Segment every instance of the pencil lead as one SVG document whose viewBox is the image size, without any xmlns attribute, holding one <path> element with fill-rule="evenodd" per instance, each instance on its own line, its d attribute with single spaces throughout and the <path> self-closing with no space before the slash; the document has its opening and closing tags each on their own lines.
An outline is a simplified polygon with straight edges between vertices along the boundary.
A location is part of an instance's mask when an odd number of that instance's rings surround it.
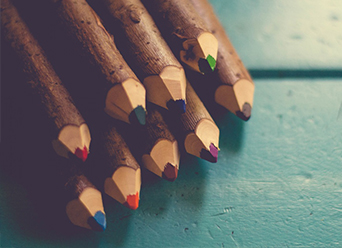
<svg viewBox="0 0 342 248">
<path fill-rule="evenodd" d="M 186 112 L 186 105 L 184 100 L 180 99 L 175 101 L 173 100 L 168 101 L 167 106 L 169 110 L 173 112 L 182 114 Z"/>
<path fill-rule="evenodd" d="M 214 71 L 216 66 L 216 60 L 209 54 L 206 59 L 200 58 L 198 63 L 200 71 L 205 74 L 209 73 Z"/>
<path fill-rule="evenodd" d="M 251 106 L 249 103 L 244 103 L 242 110 L 243 111 L 237 111 L 236 114 L 238 117 L 245 121 L 248 121 L 250 119 L 252 107 Z"/>
<path fill-rule="evenodd" d="M 162 177 L 167 180 L 173 182 L 177 178 L 178 172 L 178 168 L 174 165 L 170 164 L 172 163 L 167 163 L 164 168 L 164 172 L 162 173 Z"/>
<path fill-rule="evenodd" d="M 74 154 L 84 162 L 85 162 L 86 158 L 87 160 L 88 154 L 88 150 L 86 146 L 85 145 L 83 149 L 78 148 L 76 149 Z"/>
<path fill-rule="evenodd" d="M 208 148 L 210 149 L 209 151 L 204 149 L 203 148 L 200 154 L 200 156 L 201 158 L 213 163 L 215 163 L 217 162 L 218 154 L 218 149 L 215 145 L 211 143 L 210 147 Z"/>
<path fill-rule="evenodd" d="M 130 123 L 134 125 L 136 124 L 145 125 L 146 121 L 146 112 L 144 108 L 140 105 L 139 105 L 130 113 L 129 118 Z"/>
<path fill-rule="evenodd" d="M 127 198 L 126 202 L 123 205 L 133 210 L 136 210 L 138 208 L 139 204 L 139 192 L 135 192 L 137 193 L 133 195 L 128 195 Z"/>
<path fill-rule="evenodd" d="M 106 228 L 106 218 L 104 213 L 100 211 L 98 211 L 93 217 L 89 217 L 88 222 L 88 223 L 92 229 L 92 230 L 99 231 L 104 231 Z"/>
</svg>

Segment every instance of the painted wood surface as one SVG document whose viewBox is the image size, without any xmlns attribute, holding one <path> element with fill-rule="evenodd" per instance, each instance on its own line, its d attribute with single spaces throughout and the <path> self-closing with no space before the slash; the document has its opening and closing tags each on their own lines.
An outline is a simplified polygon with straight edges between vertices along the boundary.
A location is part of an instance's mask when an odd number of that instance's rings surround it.
<svg viewBox="0 0 342 248">
<path fill-rule="evenodd" d="M 228 33 L 234 46 L 243 62 L 248 69 L 278 69 L 282 68 L 291 69 L 319 69 L 326 68 L 342 69 L 342 2 L 338 0 L 328 0 L 323 2 L 306 0 L 237 0 L 231 1 L 215 0 L 211 0 L 215 10 Z"/>
</svg>

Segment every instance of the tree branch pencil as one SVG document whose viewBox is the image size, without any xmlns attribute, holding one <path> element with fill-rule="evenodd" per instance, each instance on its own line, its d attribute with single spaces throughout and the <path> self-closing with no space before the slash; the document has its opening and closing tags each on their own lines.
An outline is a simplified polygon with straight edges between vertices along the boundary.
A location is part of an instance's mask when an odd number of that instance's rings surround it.
<svg viewBox="0 0 342 248">
<path fill-rule="evenodd" d="M 171 115 L 164 114 L 168 124 L 172 127 L 172 131 L 175 133 L 187 152 L 188 153 L 213 163 L 217 162 L 219 147 L 219 137 L 220 131 L 205 107 L 190 84 L 191 83 L 187 82 L 187 90 L 186 94 L 187 102 L 187 111 L 181 115 L 179 120 Z"/>
<path fill-rule="evenodd" d="M 204 77 L 205 81 L 204 83 L 210 85 L 210 87 L 216 87 L 215 92 L 215 101 L 242 119 L 246 121 L 250 118 L 253 104 L 254 84 L 246 68 L 245 68 L 223 28 L 214 12 L 213 8 L 207 0 L 190 0 L 198 13 L 202 17 L 208 28 L 215 36 L 217 39 L 219 44 L 217 62 L 217 66 L 213 76 Z M 212 85 L 217 82 L 217 87 Z"/>
<path fill-rule="evenodd" d="M 141 171 L 139 165 L 131 153 L 125 141 L 119 132 L 116 126 L 120 124 L 116 120 L 110 119 L 107 116 L 101 119 L 101 123 L 97 125 L 99 134 L 99 140 L 94 140 L 93 145 L 94 155 L 96 151 L 96 157 L 91 161 L 93 168 L 92 167 L 93 174 L 101 174 L 100 179 L 103 184 L 104 192 L 111 197 L 127 207 L 134 210 L 138 208 L 139 204 L 141 181 Z"/>
<path fill-rule="evenodd" d="M 155 174 L 169 181 L 174 181 L 177 177 L 179 168 L 180 156 L 177 140 L 171 132 L 168 127 L 159 111 L 157 106 L 153 106 L 151 103 L 148 107 L 148 111 L 146 129 L 147 133 L 146 137 L 144 141 L 142 160 L 143 165 L 149 170 Z"/>
<path fill-rule="evenodd" d="M 65 164 L 60 166 L 64 171 L 59 175 L 62 179 L 62 182 L 64 186 L 64 192 L 66 196 L 66 213 L 69 219 L 74 225 L 97 231 L 102 231 L 106 229 L 106 218 L 103 206 L 101 193 L 87 178 L 83 173 L 77 166 L 76 164 L 73 165 Z"/>
<path fill-rule="evenodd" d="M 44 52 L 38 43 L 32 35 L 24 22 L 19 15 L 16 9 L 9 0 L 5 0 L 1 2 L 1 23 L 4 36 L 19 57 L 23 64 L 25 74 L 27 77 L 27 81 L 35 94 L 40 98 L 41 102 L 44 107 L 46 115 L 50 119 L 55 131 L 53 143 L 53 147 L 58 154 L 67 158 L 70 152 L 85 161 L 88 155 L 90 142 L 91 139 L 88 127 L 83 118 L 75 106 L 71 97 L 65 88 L 46 57 Z"/>
<path fill-rule="evenodd" d="M 181 113 L 185 112 L 185 93 L 186 81 L 184 69 L 175 57 L 156 26 L 152 18 L 139 0 L 103 0 L 112 18 L 108 23 L 115 33 L 122 45 L 122 49 L 118 46 L 124 56 L 125 59 L 130 65 L 133 70 L 142 81 L 146 89 L 147 97 L 148 101 L 167 109 L 174 109 Z"/>
<path fill-rule="evenodd" d="M 128 123 L 132 123 L 145 124 L 145 89 L 120 54 L 115 45 L 113 37 L 112 38 L 102 24 L 98 16 L 88 4 L 85 0 L 77 0 L 73 1 L 63 0 L 51 0 L 56 11 L 65 28 L 76 43 L 78 47 L 82 49 L 81 53 L 103 76 L 100 82 L 93 82 L 106 89 L 106 97 L 104 101 L 105 111 L 112 117 Z"/>
<path fill-rule="evenodd" d="M 180 59 L 184 63 L 194 70 L 203 73 L 209 73 L 215 69 L 217 56 L 218 44 L 217 40 L 213 34 L 209 31 L 200 17 L 190 2 L 186 0 L 144 0 L 142 1 L 154 19 L 164 37 L 173 51 Z"/>
</svg>

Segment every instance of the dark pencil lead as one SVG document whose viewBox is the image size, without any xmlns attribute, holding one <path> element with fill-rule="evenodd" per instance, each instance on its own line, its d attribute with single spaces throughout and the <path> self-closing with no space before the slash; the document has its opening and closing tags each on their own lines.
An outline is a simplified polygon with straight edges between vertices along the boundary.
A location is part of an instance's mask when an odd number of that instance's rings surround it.
<svg viewBox="0 0 342 248">
<path fill-rule="evenodd" d="M 198 62 L 199 68 L 201 72 L 205 74 L 210 73 L 214 71 L 216 66 L 216 60 L 210 55 L 208 55 L 206 59 L 200 58 Z"/>
<path fill-rule="evenodd" d="M 146 121 L 146 112 L 144 108 L 140 105 L 139 105 L 130 113 L 129 118 L 129 122 L 134 125 L 138 124 L 139 125 L 145 125 Z"/>
<path fill-rule="evenodd" d="M 215 145 L 211 143 L 210 147 L 208 148 L 210 149 L 209 151 L 205 149 L 202 149 L 202 150 L 200 154 L 200 156 L 201 158 L 213 163 L 215 163 L 217 162 L 218 154 L 218 149 Z"/>
<path fill-rule="evenodd" d="M 100 211 L 99 211 L 93 216 L 95 217 L 89 217 L 88 222 L 88 223 L 92 229 L 92 230 L 99 231 L 104 231 L 106 228 L 106 218 L 104 213 Z"/>
<path fill-rule="evenodd" d="M 167 163 L 164 168 L 164 172 L 162 174 L 162 178 L 166 179 L 167 180 L 172 182 L 176 179 L 178 174 L 178 170 L 176 166 L 172 165 L 171 163 Z"/>
<path fill-rule="evenodd" d="M 250 119 L 252 107 L 251 106 L 249 103 L 244 103 L 242 111 L 238 111 L 236 112 L 236 116 L 237 116 L 241 119 L 245 121 L 248 121 Z"/>
<path fill-rule="evenodd" d="M 181 100 L 175 100 L 177 101 L 172 100 L 168 101 L 167 106 L 169 110 L 175 113 L 177 113 L 182 114 L 186 112 L 186 106 L 185 101 L 180 99 Z"/>
</svg>

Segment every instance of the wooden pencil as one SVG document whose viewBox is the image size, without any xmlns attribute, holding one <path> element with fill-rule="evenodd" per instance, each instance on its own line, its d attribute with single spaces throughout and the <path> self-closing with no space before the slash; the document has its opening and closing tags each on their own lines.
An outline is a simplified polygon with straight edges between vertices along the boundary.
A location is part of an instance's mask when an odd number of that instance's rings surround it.
<svg viewBox="0 0 342 248">
<path fill-rule="evenodd" d="M 106 92 L 106 97 L 104 101 L 105 105 L 104 110 L 112 117 L 128 123 L 132 123 L 145 124 L 145 89 L 134 73 L 127 64 L 117 49 L 114 43 L 114 39 L 107 31 L 102 24 L 98 16 L 85 0 L 76 0 L 72 1 L 66 0 L 49 0 L 52 1 L 60 19 L 70 35 L 76 42 L 78 47 L 82 48 L 81 54 L 93 64 L 96 69 L 100 72 L 103 77 L 103 84 L 98 87 L 104 87 Z"/>
<path fill-rule="evenodd" d="M 167 113 L 170 112 L 161 107 L 147 102 L 147 108 L 146 125 L 139 128 L 131 129 L 133 128 L 122 126 L 118 127 L 125 140 L 130 148 L 132 153 L 140 164 L 143 167 L 158 176 L 169 181 L 174 181 L 178 175 L 180 156 L 178 145 L 178 143 L 174 135 L 172 134 L 161 113 L 163 111 Z M 179 113 L 172 112 L 179 118 Z"/>
<path fill-rule="evenodd" d="M 104 192 L 111 197 L 127 207 L 134 210 L 138 208 L 139 204 L 141 181 L 141 171 L 139 165 L 131 153 L 125 141 L 119 132 L 116 126 L 120 124 L 113 120 L 111 120 L 107 118 L 103 118 L 103 122 L 98 141 L 93 143 L 93 147 L 97 145 L 94 151 L 98 151 L 96 159 L 93 163 L 96 164 L 96 171 L 100 165 L 104 172 L 101 180 L 104 182 Z"/>
<path fill-rule="evenodd" d="M 150 104 L 148 107 L 148 111 L 146 129 L 146 137 L 143 144 L 142 149 L 143 149 L 142 156 L 142 162 L 143 166 L 155 174 L 169 181 L 174 181 L 177 177 L 179 168 L 180 156 L 178 145 L 178 143 L 176 139 L 169 129 L 157 107 Z"/>
<path fill-rule="evenodd" d="M 52 67 L 40 46 L 33 36 L 15 8 L 9 0 L 1 1 L 1 26 L 4 33 L 5 40 L 9 43 L 18 56 L 23 65 L 24 71 L 27 78 L 27 82 L 34 93 L 39 97 L 47 116 L 51 122 L 55 133 L 52 143 L 56 152 L 60 155 L 68 158 L 70 153 L 85 161 L 88 155 L 91 137 L 88 127 L 83 118 L 75 106 L 71 97 Z"/>
<path fill-rule="evenodd" d="M 148 101 L 167 109 L 175 110 L 181 113 L 185 113 L 185 101 L 186 81 L 184 69 L 175 57 L 156 26 L 152 18 L 143 5 L 139 0 L 103 0 L 112 18 L 112 20 L 107 24 L 115 30 L 115 34 L 123 45 L 121 51 L 125 59 L 141 80 L 146 88 L 147 100 Z"/>
<path fill-rule="evenodd" d="M 188 81 L 187 82 L 187 89 L 186 93 L 187 105 L 187 112 L 181 115 L 179 122 L 172 116 L 166 116 L 167 123 L 171 126 L 173 131 L 181 141 L 187 153 L 188 153 L 213 163 L 217 162 L 219 147 L 219 137 L 220 131 L 205 107 Z"/>
<path fill-rule="evenodd" d="M 216 69 L 214 73 L 216 78 L 213 81 L 213 77 L 205 77 L 206 83 L 211 85 L 213 88 L 213 82 L 217 84 L 215 92 L 215 101 L 242 119 L 246 121 L 250 118 L 253 104 L 254 84 L 247 70 L 244 66 L 218 19 L 214 12 L 213 8 L 207 0 L 190 0 L 198 13 L 203 19 L 209 30 L 214 34 L 217 39 L 219 44 Z"/>
<path fill-rule="evenodd" d="M 102 231 L 106 229 L 106 218 L 103 206 L 101 193 L 87 178 L 79 168 L 75 165 L 71 165 L 62 173 L 61 177 L 62 177 L 67 204 L 66 205 L 66 213 L 69 219 L 74 225 L 97 231 Z"/>
<path fill-rule="evenodd" d="M 194 70 L 203 73 L 207 73 L 211 72 L 215 69 L 217 56 L 218 44 L 217 40 L 213 34 L 209 31 L 189 0 L 142 0 L 142 1 L 154 19 L 164 37 L 173 51 L 179 58 L 184 63 Z"/>
</svg>

